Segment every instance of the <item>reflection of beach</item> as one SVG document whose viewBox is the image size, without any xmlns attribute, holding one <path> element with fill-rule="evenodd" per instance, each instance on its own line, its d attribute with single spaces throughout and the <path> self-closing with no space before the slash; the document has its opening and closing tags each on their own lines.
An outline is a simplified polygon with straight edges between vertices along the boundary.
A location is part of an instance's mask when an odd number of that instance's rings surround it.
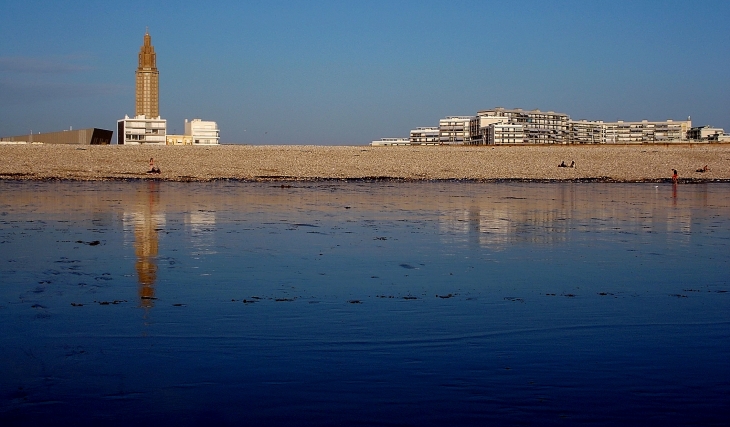
<svg viewBox="0 0 730 427">
<path fill-rule="evenodd" d="M 158 213 L 159 197 L 159 184 L 155 182 L 149 182 L 144 190 L 138 192 L 138 203 L 132 205 L 135 210 L 124 213 L 124 222 L 131 225 L 134 230 L 134 244 L 136 260 L 135 267 L 138 276 L 140 305 L 146 308 L 150 308 L 154 305 L 155 291 L 155 284 L 157 280 L 157 260 L 159 249 L 158 229 L 166 223 L 164 213 Z"/>
</svg>

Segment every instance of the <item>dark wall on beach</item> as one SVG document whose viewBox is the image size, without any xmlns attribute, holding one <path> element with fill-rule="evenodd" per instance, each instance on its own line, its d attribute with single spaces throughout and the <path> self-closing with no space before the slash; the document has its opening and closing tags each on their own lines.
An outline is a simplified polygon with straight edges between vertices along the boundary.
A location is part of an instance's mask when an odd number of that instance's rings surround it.
<svg viewBox="0 0 730 427">
<path fill-rule="evenodd" d="M 67 144 L 90 145 L 109 145 L 114 131 L 96 128 L 88 128 L 90 129 L 71 130 L 56 132 L 36 134 L 29 134 L 17 136 L 5 137 L 0 138 L 0 141 L 13 141 L 40 142 L 50 144 Z"/>
</svg>

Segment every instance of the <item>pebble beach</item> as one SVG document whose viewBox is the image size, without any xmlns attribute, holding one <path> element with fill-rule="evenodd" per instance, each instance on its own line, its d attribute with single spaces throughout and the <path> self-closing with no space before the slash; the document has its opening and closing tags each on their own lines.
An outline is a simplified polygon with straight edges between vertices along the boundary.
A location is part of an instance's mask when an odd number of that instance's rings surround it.
<svg viewBox="0 0 730 427">
<path fill-rule="evenodd" d="M 500 180 L 642 182 L 670 182 L 673 168 L 678 171 L 680 182 L 730 181 L 730 144 L 558 146 L 421 146 L 416 147 L 227 145 L 205 147 L 181 146 L 91 146 L 42 144 L 38 145 L 0 145 L 0 179 L 27 180 L 114 180 L 151 179 L 171 181 L 208 181 L 225 179 L 246 181 L 357 180 L 385 179 L 396 180 L 455 180 L 496 181 Z M 161 174 L 147 174 L 151 157 L 161 169 Z M 575 168 L 557 166 L 562 162 L 575 162 Z M 706 165 L 709 171 L 696 172 Z"/>
</svg>

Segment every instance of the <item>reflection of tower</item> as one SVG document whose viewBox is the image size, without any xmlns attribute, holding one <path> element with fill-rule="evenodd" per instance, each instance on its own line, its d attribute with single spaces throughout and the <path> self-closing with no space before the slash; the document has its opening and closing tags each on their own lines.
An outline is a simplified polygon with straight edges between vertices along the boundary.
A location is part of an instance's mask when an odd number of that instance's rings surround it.
<svg viewBox="0 0 730 427">
<path fill-rule="evenodd" d="M 157 231 L 158 225 L 156 214 L 156 210 L 159 200 L 158 183 L 151 181 L 148 183 L 147 200 L 139 206 L 140 210 L 139 214 L 134 224 L 135 248 L 136 261 L 135 266 L 138 275 L 140 304 L 142 307 L 149 308 L 153 306 L 154 292 L 154 287 L 157 277 L 157 260 L 159 243 Z"/>
<path fill-rule="evenodd" d="M 150 35 L 146 32 L 143 45 L 140 50 L 138 68 L 136 72 L 136 116 L 144 115 L 148 118 L 156 118 L 160 116 L 159 111 L 159 73 L 156 64 L 156 54 L 152 45 Z"/>
</svg>

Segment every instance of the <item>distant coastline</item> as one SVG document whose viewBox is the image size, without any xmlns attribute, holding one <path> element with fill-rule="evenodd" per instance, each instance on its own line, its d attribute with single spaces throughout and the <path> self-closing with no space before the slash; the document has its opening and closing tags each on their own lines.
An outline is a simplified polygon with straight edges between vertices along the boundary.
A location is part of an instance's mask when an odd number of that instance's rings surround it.
<svg viewBox="0 0 730 427">
<path fill-rule="evenodd" d="M 342 146 L 226 145 L 211 147 L 188 147 L 56 145 L 0 145 L 0 180 L 123 180 L 204 181 L 225 180 L 258 181 L 378 180 L 430 181 L 434 180 L 503 181 L 671 182 L 672 169 L 678 169 L 680 183 L 699 182 L 730 182 L 730 144 L 687 144 L 599 145 L 465 146 L 401 147 Z M 146 174 L 151 157 L 161 169 L 161 174 Z M 575 161 L 575 167 L 557 167 L 563 162 L 568 165 Z M 709 169 L 705 172 L 696 172 L 705 166 Z"/>
</svg>

